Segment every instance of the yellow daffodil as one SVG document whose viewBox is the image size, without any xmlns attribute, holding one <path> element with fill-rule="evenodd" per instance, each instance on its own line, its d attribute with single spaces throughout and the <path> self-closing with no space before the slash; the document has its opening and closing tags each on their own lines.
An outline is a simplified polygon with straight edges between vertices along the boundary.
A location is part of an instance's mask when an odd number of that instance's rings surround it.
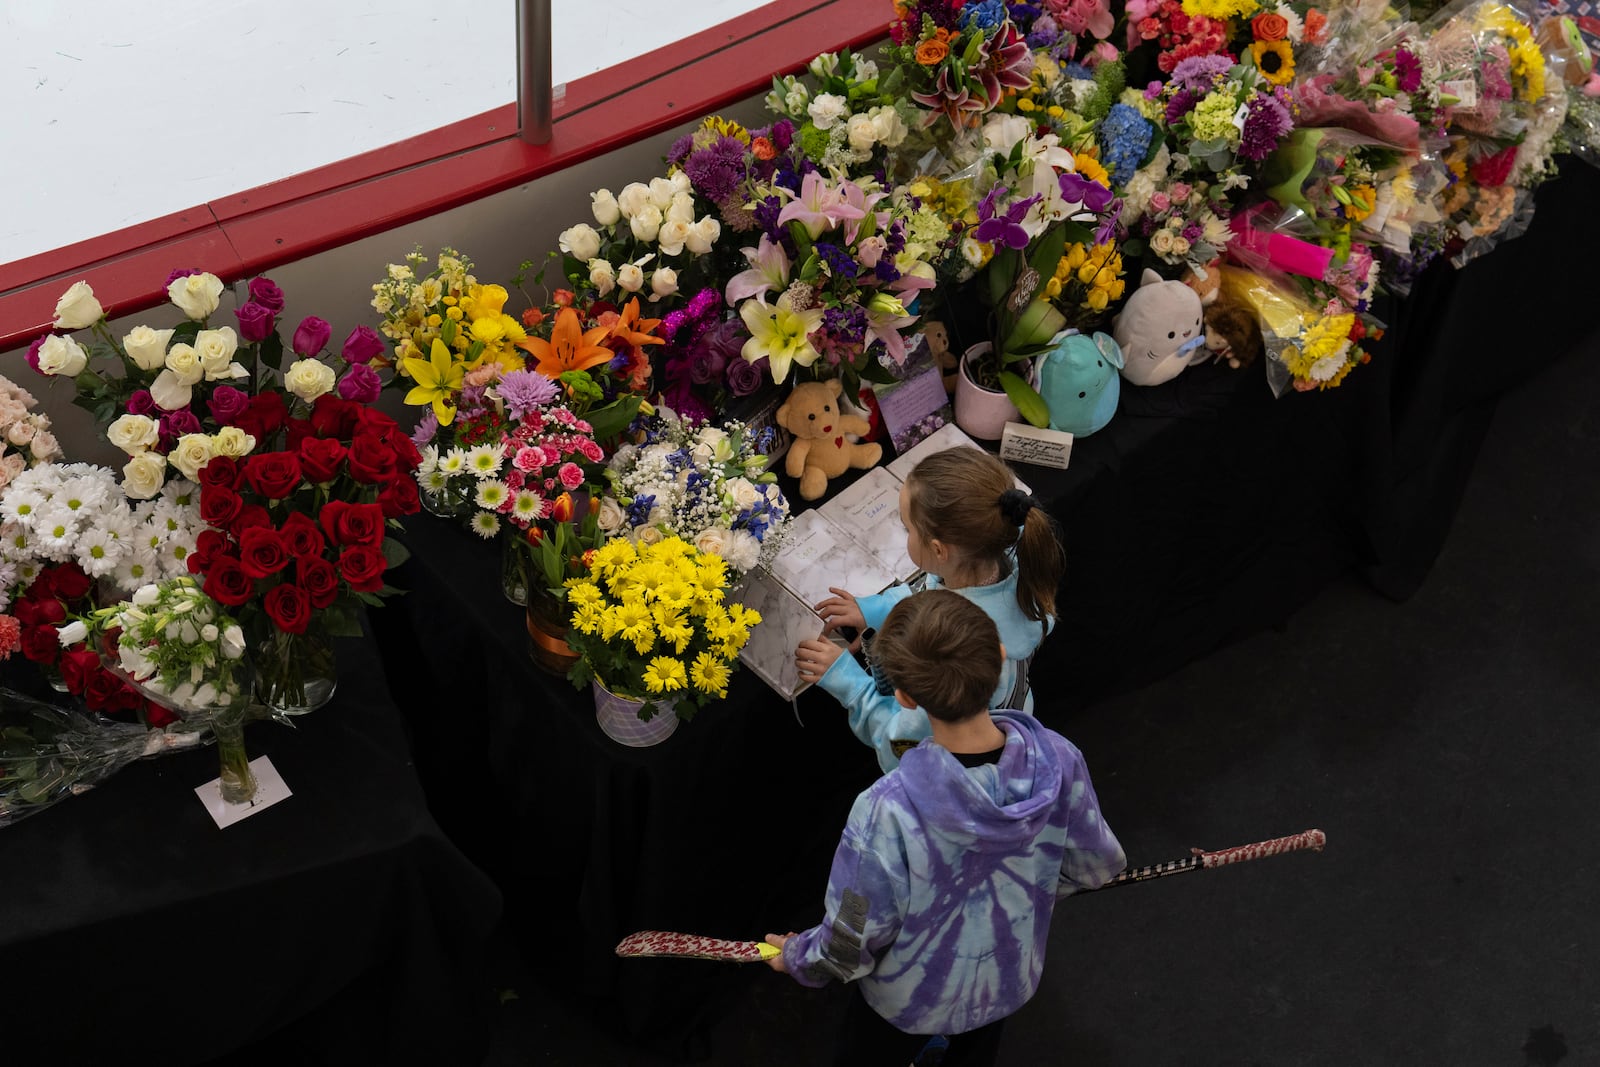
<svg viewBox="0 0 1600 1067">
<path fill-rule="evenodd" d="M 442 426 L 451 425 L 456 411 L 454 397 L 462 389 L 465 370 L 455 359 L 447 346 L 435 337 L 432 343 L 429 359 L 408 358 L 404 360 L 405 370 L 416 384 L 407 394 L 405 403 L 415 405 L 431 404 L 438 422 Z"/>
</svg>

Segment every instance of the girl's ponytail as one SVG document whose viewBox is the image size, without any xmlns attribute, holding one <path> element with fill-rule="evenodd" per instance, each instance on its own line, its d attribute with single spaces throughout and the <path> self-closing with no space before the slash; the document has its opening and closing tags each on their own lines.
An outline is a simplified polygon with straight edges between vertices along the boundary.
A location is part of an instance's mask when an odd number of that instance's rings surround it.
<svg viewBox="0 0 1600 1067">
<path fill-rule="evenodd" d="M 1018 603 L 1025 616 L 1034 621 L 1043 621 L 1056 615 L 1056 594 L 1065 572 L 1065 556 L 1055 521 L 1045 509 L 1035 504 L 1028 511 L 1022 523 L 1017 545 L 1018 579 Z"/>
</svg>

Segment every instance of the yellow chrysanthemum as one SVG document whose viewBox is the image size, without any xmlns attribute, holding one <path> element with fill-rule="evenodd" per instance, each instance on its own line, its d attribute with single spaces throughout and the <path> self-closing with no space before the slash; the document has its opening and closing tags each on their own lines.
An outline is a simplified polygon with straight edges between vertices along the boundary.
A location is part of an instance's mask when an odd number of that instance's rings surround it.
<svg viewBox="0 0 1600 1067">
<path fill-rule="evenodd" d="M 651 660 L 641 676 L 648 691 L 655 694 L 680 690 L 686 687 L 688 677 L 684 665 L 678 660 L 663 656 L 657 656 Z"/>
<path fill-rule="evenodd" d="M 663 610 L 658 604 L 653 614 L 656 625 L 656 631 L 662 641 L 672 643 L 677 653 L 682 654 L 694 636 L 694 630 L 688 619 L 680 612 Z"/>
<path fill-rule="evenodd" d="M 1229 18 L 1251 14 L 1259 9 L 1259 4 L 1254 0 L 1183 0 L 1182 9 L 1189 16 L 1203 16 L 1225 22 Z"/>
<path fill-rule="evenodd" d="M 701 652 L 694 660 L 691 670 L 691 678 L 694 686 L 702 692 L 721 698 L 727 697 L 727 688 L 731 672 L 727 663 L 708 652 Z"/>
<path fill-rule="evenodd" d="M 580 578 L 566 580 L 568 603 L 575 608 L 601 603 L 604 598 L 600 590 L 591 580 Z"/>
<path fill-rule="evenodd" d="M 604 608 L 598 603 L 588 603 L 575 608 L 571 617 L 571 626 L 582 634 L 595 634 L 601 631 L 604 618 Z"/>
</svg>

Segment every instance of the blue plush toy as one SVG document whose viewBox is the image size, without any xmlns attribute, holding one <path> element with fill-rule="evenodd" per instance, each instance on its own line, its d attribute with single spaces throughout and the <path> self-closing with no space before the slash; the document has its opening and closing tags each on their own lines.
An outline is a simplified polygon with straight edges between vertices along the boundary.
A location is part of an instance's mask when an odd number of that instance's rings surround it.
<svg viewBox="0 0 1600 1067">
<path fill-rule="evenodd" d="M 1092 337 L 1070 330 L 1056 335 L 1042 358 L 1039 368 L 1039 391 L 1049 407 L 1051 428 L 1071 432 L 1076 437 L 1087 436 L 1104 427 L 1116 412 L 1120 393 L 1120 371 L 1124 364 L 1123 354 L 1117 342 L 1105 333 L 1096 332 Z"/>
</svg>

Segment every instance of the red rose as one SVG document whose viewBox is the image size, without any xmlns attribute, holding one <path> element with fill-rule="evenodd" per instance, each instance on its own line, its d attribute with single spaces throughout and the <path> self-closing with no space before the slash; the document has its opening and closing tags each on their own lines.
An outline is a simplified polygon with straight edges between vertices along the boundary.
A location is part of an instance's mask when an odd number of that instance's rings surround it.
<svg viewBox="0 0 1600 1067">
<path fill-rule="evenodd" d="M 294 512 L 284 522 L 280 531 L 289 553 L 295 557 L 312 556 L 320 556 L 327 545 L 323 535 L 313 520 L 304 513 Z"/>
<path fill-rule="evenodd" d="M 419 491 L 415 479 L 408 475 L 392 479 L 380 493 L 377 502 L 386 518 L 397 518 L 403 515 L 416 514 L 420 509 Z"/>
<path fill-rule="evenodd" d="M 97 669 L 87 679 L 83 694 L 86 703 L 91 710 L 102 712 L 124 710 L 128 688 L 118 677 L 103 669 Z"/>
<path fill-rule="evenodd" d="M 197 538 L 195 550 L 185 559 L 190 574 L 199 574 L 208 570 L 213 559 L 227 551 L 229 543 L 227 537 L 218 530 L 208 528 L 201 531 Z"/>
<path fill-rule="evenodd" d="M 201 489 L 200 506 L 201 519 L 209 526 L 221 529 L 227 528 L 238 514 L 243 504 L 241 497 L 231 488 L 220 485 L 203 484 Z"/>
<path fill-rule="evenodd" d="M 1275 12 L 1264 12 L 1255 16 L 1251 21 L 1251 27 L 1253 35 L 1257 41 L 1273 41 L 1284 40 L 1288 34 L 1289 26 L 1285 17 Z"/>
<path fill-rule="evenodd" d="M 269 526 L 252 526 L 240 534 L 239 560 L 242 571 L 251 579 L 263 579 L 283 569 L 289 563 L 291 558 L 282 536 Z"/>
<path fill-rule="evenodd" d="M 179 719 L 172 711 L 150 700 L 143 700 L 143 717 L 146 724 L 151 728 L 159 729 Z"/>
<path fill-rule="evenodd" d="M 413 471 L 420 465 L 421 457 L 414 442 L 402 431 L 397 427 L 393 427 L 383 434 L 383 438 L 396 455 L 397 466 L 407 471 Z"/>
<path fill-rule="evenodd" d="M 64 651 L 61 655 L 59 665 L 64 683 L 72 694 L 77 695 L 84 693 L 93 674 L 102 671 L 98 653 L 89 648 L 79 648 L 75 650 Z"/>
<path fill-rule="evenodd" d="M 202 487 L 211 486 L 219 486 L 232 490 L 237 488 L 240 482 L 241 474 L 239 464 L 234 457 L 218 455 L 212 457 L 199 471 L 198 480 Z"/>
<path fill-rule="evenodd" d="M 263 598 L 262 605 L 272 622 L 282 631 L 294 634 L 303 634 L 310 620 L 312 606 L 307 593 L 298 586 L 291 583 L 282 583 L 269 590 Z"/>
<path fill-rule="evenodd" d="M 296 560 L 297 584 L 305 590 L 313 608 L 326 608 L 336 600 L 339 594 L 339 574 L 331 563 L 320 555 L 305 555 Z"/>
<path fill-rule="evenodd" d="M 389 429 L 398 426 L 392 417 L 379 409 L 363 405 L 359 407 L 354 422 L 354 429 L 369 431 L 383 436 Z"/>
<path fill-rule="evenodd" d="M 360 482 L 372 484 L 384 482 L 394 474 L 396 457 L 393 449 L 378 435 L 367 433 L 356 434 L 349 448 L 348 467 L 351 476 Z"/>
<path fill-rule="evenodd" d="M 61 652 L 57 631 L 54 626 L 47 625 L 25 626 L 21 636 L 21 648 L 24 655 L 30 661 L 43 664 L 55 663 Z"/>
<path fill-rule="evenodd" d="M 299 459 L 295 453 L 285 452 L 269 452 L 252 455 L 245 463 L 245 477 L 257 492 L 268 499 L 276 500 L 289 496 L 302 482 L 302 474 Z"/>
<path fill-rule="evenodd" d="M 346 438 L 352 433 L 363 406 L 354 402 L 345 400 L 331 392 L 318 397 L 314 403 L 310 419 L 311 429 L 318 438 Z"/>
<path fill-rule="evenodd" d="M 381 506 L 374 504 L 352 504 L 342 501 L 332 501 L 320 511 L 319 520 L 323 529 L 332 541 L 342 546 L 357 545 L 376 547 L 381 546 L 384 532 L 384 518 Z"/>
<path fill-rule="evenodd" d="M 300 444 L 300 465 L 306 479 L 314 483 L 327 483 L 337 477 L 344 462 L 347 452 L 346 448 L 339 440 L 307 437 Z"/>
<path fill-rule="evenodd" d="M 66 622 L 66 609 L 62 602 L 55 596 L 45 600 L 37 601 L 32 614 L 38 624 L 52 627 Z"/>
<path fill-rule="evenodd" d="M 270 516 L 265 507 L 255 504 L 249 504 L 242 507 L 231 523 L 229 529 L 235 538 L 240 537 L 245 530 L 255 527 L 264 526 L 271 528 L 273 526 Z"/>
<path fill-rule="evenodd" d="M 304 419 L 292 418 L 287 421 L 287 446 L 289 450 L 298 452 L 305 440 L 311 439 L 315 436 L 310 422 Z"/>
<path fill-rule="evenodd" d="M 250 600 L 254 592 L 254 582 L 243 570 L 239 560 L 229 555 L 221 555 L 212 561 L 202 585 L 202 591 L 219 603 L 233 607 L 242 606 Z"/>
<path fill-rule="evenodd" d="M 24 598 L 44 600 L 56 596 L 55 581 L 55 568 L 47 567 L 40 571 L 24 593 Z"/>
<path fill-rule="evenodd" d="M 338 561 L 340 573 L 356 592 L 377 592 L 382 590 L 387 562 L 380 549 L 361 545 L 353 545 L 342 552 Z"/>
<path fill-rule="evenodd" d="M 55 568 L 53 578 L 54 590 L 59 596 L 68 601 L 77 600 L 87 596 L 92 586 L 92 579 L 75 563 L 66 563 Z"/>
<path fill-rule="evenodd" d="M 245 408 L 234 421 L 234 425 L 256 438 L 257 442 L 263 442 L 282 428 L 287 417 L 287 409 L 280 393 L 268 391 L 253 395 Z"/>
</svg>

